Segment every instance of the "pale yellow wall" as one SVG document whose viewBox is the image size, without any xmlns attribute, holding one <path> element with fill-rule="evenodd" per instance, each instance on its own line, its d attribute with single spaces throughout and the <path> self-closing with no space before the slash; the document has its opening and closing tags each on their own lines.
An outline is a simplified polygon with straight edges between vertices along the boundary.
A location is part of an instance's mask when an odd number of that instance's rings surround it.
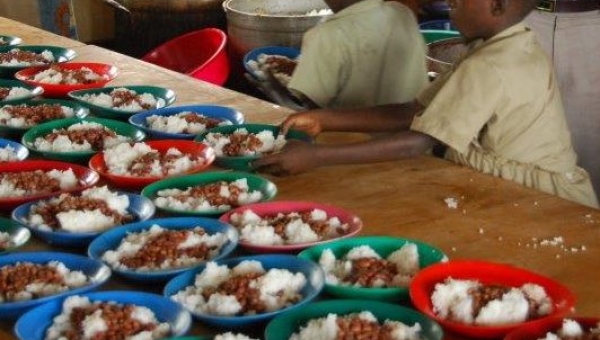
<svg viewBox="0 0 600 340">
<path fill-rule="evenodd" d="M 114 9 L 101 0 L 73 0 L 73 5 L 78 36 L 80 41 L 89 42 L 108 40 L 114 38 Z M 0 16 L 10 18 L 33 26 L 40 27 L 41 25 L 39 18 L 37 0 L 0 0 Z"/>
</svg>

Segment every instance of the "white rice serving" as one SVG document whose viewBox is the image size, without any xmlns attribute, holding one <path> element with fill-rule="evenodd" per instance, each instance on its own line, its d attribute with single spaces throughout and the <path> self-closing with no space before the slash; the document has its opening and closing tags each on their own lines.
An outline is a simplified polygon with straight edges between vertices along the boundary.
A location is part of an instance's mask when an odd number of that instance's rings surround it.
<svg viewBox="0 0 600 340">
<path fill-rule="evenodd" d="M 363 311 L 361 312 L 340 316 L 334 313 L 330 313 L 325 317 L 310 320 L 307 324 L 301 326 L 299 332 L 294 333 L 288 340 L 335 340 L 339 339 L 340 333 L 338 322 L 340 318 L 358 318 L 363 322 L 372 325 L 379 324 L 377 318 L 369 311 Z M 390 330 L 386 334 L 390 336 L 385 339 L 396 340 L 421 340 L 420 334 L 422 330 L 421 324 L 417 323 L 411 326 L 399 321 L 389 320 L 383 321 L 383 327 Z M 349 333 L 344 339 L 372 339 L 365 337 L 361 337 L 362 334 L 357 334 L 351 338 Z M 352 332 L 352 330 L 348 330 L 344 332 Z"/>
<path fill-rule="evenodd" d="M 45 334 L 45 340 L 67 340 L 66 334 L 75 330 L 72 324 L 71 315 L 74 309 L 90 307 L 101 304 L 99 301 L 91 302 L 88 297 L 75 295 L 69 297 L 64 300 L 61 313 L 54 317 L 52 325 L 47 330 Z M 135 305 L 129 316 L 134 320 L 143 325 L 152 324 L 157 326 L 152 330 L 146 330 L 127 337 L 126 340 L 145 340 L 162 339 L 169 335 L 171 331 L 171 326 L 166 322 L 160 322 L 156 317 L 153 311 L 147 307 Z M 81 339 L 94 339 L 99 336 L 102 336 L 102 332 L 109 330 L 109 325 L 104 318 L 102 310 L 96 310 L 93 314 L 87 315 L 81 322 L 83 334 L 80 334 Z M 108 304 L 121 307 L 125 306 L 112 301 L 107 301 Z"/>
<path fill-rule="evenodd" d="M 333 285 L 337 285 L 348 286 L 353 284 L 343 280 L 353 272 L 353 260 L 368 258 L 383 259 L 378 253 L 368 245 L 362 245 L 351 249 L 345 255 L 338 259 L 331 249 L 327 249 L 322 252 L 319 260 L 319 264 L 324 271 L 326 278 L 326 283 Z M 418 248 L 414 243 L 407 243 L 384 258 L 395 265 L 397 272 L 389 284 L 381 281 L 375 283 L 370 287 L 407 287 L 420 268 Z M 357 282 L 354 286 L 361 286 Z"/>
<path fill-rule="evenodd" d="M 525 322 L 531 315 L 544 316 L 552 312 L 553 307 L 552 302 L 542 286 L 528 282 L 520 287 L 509 287 L 508 291 L 499 298 L 487 302 L 478 312 L 474 310 L 474 296 L 470 293 L 485 286 L 477 280 L 464 280 L 448 278 L 443 282 L 437 283 L 431 296 L 433 310 L 439 317 L 467 324 L 484 325 L 496 325 Z M 535 306 L 531 311 L 529 300 L 533 301 Z"/>
<path fill-rule="evenodd" d="M 74 173 L 72 169 L 62 170 L 53 169 L 45 172 L 46 175 L 59 181 L 59 185 L 61 190 L 68 190 L 75 189 L 78 184 L 78 180 Z M 20 197 L 33 195 L 37 193 L 20 188 L 16 186 L 14 182 L 10 181 L 7 177 L 0 174 L 0 197 Z"/>
<path fill-rule="evenodd" d="M 58 213 L 56 217 L 59 223 L 60 229 L 65 231 L 82 233 L 103 231 L 112 227 L 117 224 L 114 217 L 105 215 L 100 208 L 94 209 L 72 209 Z M 126 215 L 130 203 L 127 195 L 121 195 L 116 192 L 109 190 L 107 186 L 89 188 L 81 192 L 81 196 L 105 201 L 108 207 L 115 212 L 121 215 Z M 47 205 L 59 205 L 70 194 L 62 194 L 58 197 L 52 198 L 46 201 L 42 201 L 31 206 L 30 213 L 25 219 L 25 223 L 29 226 L 48 231 L 54 230 L 48 225 L 40 214 L 34 213 L 37 208 Z"/>
<path fill-rule="evenodd" d="M 141 157 L 149 153 L 159 153 L 159 151 L 151 148 L 148 144 L 141 142 L 131 144 L 129 143 L 121 143 L 114 147 L 106 149 L 103 156 L 109 173 L 116 175 L 134 177 L 139 177 L 131 170 L 135 170 L 135 161 Z M 174 147 L 167 150 L 166 155 L 173 155 L 178 156 L 174 160 L 170 161 L 167 168 L 156 159 L 152 162 L 150 172 L 142 177 L 161 177 L 167 175 L 173 175 L 183 173 L 203 163 L 203 159 L 193 159 L 188 155 L 183 153 Z"/>
<path fill-rule="evenodd" d="M 596 326 L 592 328 L 587 331 L 585 331 L 583 326 L 575 320 L 569 319 L 564 319 L 561 328 L 555 332 L 548 332 L 545 337 L 536 340 L 551 340 L 572 339 L 589 339 L 587 338 L 583 338 L 584 334 L 592 334 L 597 336 L 593 339 L 597 339 L 600 334 L 600 321 Z"/>
<path fill-rule="evenodd" d="M 7 146 L 0 148 L 0 162 L 7 162 L 16 161 L 18 160 L 18 156 L 14 147 L 7 145 Z"/>
<path fill-rule="evenodd" d="M 30 127 L 32 124 L 27 123 L 26 119 L 13 114 L 8 110 L 14 107 L 12 105 L 6 105 L 0 108 L 0 124 L 11 127 L 19 128 L 23 128 Z M 62 118 L 66 118 L 73 117 L 75 113 L 73 109 L 67 106 L 61 106 L 61 109 L 63 116 Z"/>
<path fill-rule="evenodd" d="M 60 135 L 52 141 L 47 140 L 45 137 L 37 137 L 34 141 L 34 147 L 40 151 L 65 152 L 88 151 L 92 151 L 93 149 L 92 145 L 86 140 L 79 142 L 74 142 L 66 135 Z M 82 121 L 82 122 L 71 125 L 66 128 L 67 131 L 88 130 L 95 129 L 107 131 L 113 131 L 99 123 L 94 122 Z M 119 144 L 131 141 L 131 138 L 117 134 L 115 137 L 107 136 L 103 139 L 104 148 L 108 148 L 113 147 Z M 53 133 L 59 132 L 60 130 L 54 128 Z"/>
<path fill-rule="evenodd" d="M 164 116 L 158 115 L 151 115 L 145 118 L 147 125 L 150 129 L 163 132 L 177 134 L 181 133 L 192 134 L 199 134 L 204 132 L 208 129 L 207 125 L 197 122 L 189 122 L 184 118 L 189 115 L 195 115 L 207 118 L 207 116 L 191 111 L 183 111 L 173 115 Z M 231 123 L 227 120 L 221 120 L 217 126 L 231 125 Z"/>
<path fill-rule="evenodd" d="M 285 146 L 286 142 L 285 136 L 281 135 L 274 136 L 273 132 L 269 130 L 262 130 L 254 135 L 262 142 L 261 146 L 254 150 L 250 150 L 247 148 L 241 148 L 239 156 L 258 156 L 267 153 L 278 152 Z M 226 134 L 209 132 L 205 137 L 203 142 L 213 148 L 216 156 L 221 157 L 228 155 L 222 151 L 224 147 L 232 142 L 231 136 Z M 231 134 L 236 135 L 248 135 L 250 134 L 246 128 L 238 128 Z"/>
<path fill-rule="evenodd" d="M 224 295 L 218 292 L 210 295 L 208 299 L 203 298 L 203 291 L 214 288 L 236 276 L 244 275 L 252 273 L 262 275 L 251 281 L 249 286 L 257 289 L 260 302 L 264 303 L 267 312 L 279 310 L 288 306 L 301 298 L 300 292 L 307 282 L 307 278 L 300 272 L 294 273 L 286 269 L 273 268 L 266 271 L 260 262 L 245 260 L 232 268 L 212 262 L 208 262 L 204 270 L 197 274 L 193 286 L 189 286 L 170 297 L 174 300 L 195 313 L 228 316 L 238 315 L 242 310 L 242 306 L 235 295 Z"/>
<path fill-rule="evenodd" d="M 240 239 L 251 244 L 264 245 L 273 245 L 296 244 L 316 242 L 322 240 L 335 238 L 344 234 L 349 229 L 349 225 L 340 221 L 338 217 L 334 216 L 329 216 L 324 210 L 318 209 L 313 209 L 310 213 L 310 220 L 306 222 L 302 220 L 301 216 L 299 212 L 285 213 L 280 213 L 272 218 L 263 218 L 250 209 L 246 209 L 241 213 L 233 213 L 230 218 L 231 222 L 240 232 Z M 285 225 L 283 235 L 277 234 L 273 223 L 273 219 L 290 219 Z M 316 222 L 325 223 L 327 226 L 325 233 L 320 235 L 311 228 L 310 224 Z"/>
<path fill-rule="evenodd" d="M 37 297 L 53 295 L 71 289 L 84 286 L 89 284 L 93 279 L 85 275 L 82 271 L 69 269 L 65 264 L 59 261 L 50 261 L 46 264 L 38 265 L 36 266 L 45 266 L 54 268 L 58 272 L 64 283 L 55 283 L 43 281 L 32 281 L 32 277 L 24 288 L 24 289 L 13 295 L 13 293 L 9 300 L 3 291 L 0 295 L 0 303 L 30 300 Z M 25 262 L 18 262 L 10 266 L 15 267 L 21 265 L 37 265 L 30 262 L 23 261 Z M 1 270 L 9 267 L 9 265 L 0 267 Z M 11 280 L 8 278 L 3 278 L 3 280 Z M 16 282 L 21 280 L 12 280 Z"/>
<path fill-rule="evenodd" d="M 189 196 L 194 187 L 189 187 L 184 190 L 175 188 L 169 189 L 164 189 L 157 192 L 157 196 L 154 200 L 155 205 L 160 208 L 184 211 L 196 211 L 200 212 L 207 211 L 226 211 L 231 209 L 233 204 L 237 206 L 245 205 L 258 202 L 263 198 L 263 194 L 258 190 L 250 190 L 246 178 L 241 178 L 230 183 L 221 185 L 218 195 L 224 199 L 232 198 L 233 190 L 237 196 L 232 204 L 227 204 L 213 205 L 210 198 L 203 196 Z"/>
<path fill-rule="evenodd" d="M 225 333 L 219 334 L 215 336 L 213 340 L 260 340 L 258 339 L 252 338 L 240 333 L 227 332 Z"/>
<path fill-rule="evenodd" d="M 32 66 L 43 65 L 51 63 L 55 61 L 55 58 L 51 51 L 45 50 L 40 53 L 35 53 L 40 56 L 41 56 L 43 61 L 37 62 L 32 62 L 20 60 L 15 57 L 9 60 L 5 60 L 2 58 L 3 62 L 0 62 L 0 65 L 7 66 Z M 2 53 L 4 54 L 13 53 L 18 53 L 24 51 L 18 48 L 15 48 L 7 52 Z"/>
<path fill-rule="evenodd" d="M 23 98 L 30 96 L 32 92 L 28 89 L 23 87 L 15 86 L 17 87 L 11 87 L 8 94 L 4 99 L 0 100 L 0 102 L 5 101 L 18 99 Z"/>
<path fill-rule="evenodd" d="M 130 268 L 121 261 L 128 257 L 134 256 L 144 249 L 144 246 L 148 244 L 152 239 L 169 230 L 161 227 L 160 225 L 154 224 L 149 229 L 138 232 L 130 232 L 123 238 L 118 246 L 115 250 L 108 250 L 102 256 L 102 260 L 109 264 L 113 268 L 123 270 L 154 271 L 165 270 L 176 268 L 189 267 L 207 260 L 201 259 L 192 256 L 182 255 L 175 259 L 165 258 L 158 268 L 146 266 L 135 268 Z M 177 249 L 185 249 L 205 244 L 209 248 L 208 259 L 213 258 L 219 254 L 222 248 L 229 240 L 226 234 L 222 233 L 205 234 L 201 235 L 196 231 L 203 231 L 202 227 L 199 226 L 188 230 L 187 238 L 182 242 L 177 245 Z"/>
<path fill-rule="evenodd" d="M 150 109 L 148 108 L 153 108 L 165 106 L 165 102 L 164 99 L 156 97 L 150 93 L 144 93 L 138 94 L 136 91 L 125 88 L 116 88 L 110 93 L 85 94 L 79 97 L 81 99 L 94 105 L 106 108 L 128 112 L 135 112 Z M 135 97 L 138 100 L 120 102 L 118 99 L 115 99 L 114 94 L 119 92 L 126 92 Z"/>
<path fill-rule="evenodd" d="M 100 75 L 87 67 L 83 67 L 78 70 L 55 69 L 51 67 L 47 69 L 37 73 L 33 76 L 31 80 L 42 83 L 53 84 L 63 84 L 67 85 L 82 84 L 81 80 L 77 77 L 73 76 L 76 74 L 83 77 L 85 83 L 91 83 L 109 79 L 108 75 Z"/>
</svg>

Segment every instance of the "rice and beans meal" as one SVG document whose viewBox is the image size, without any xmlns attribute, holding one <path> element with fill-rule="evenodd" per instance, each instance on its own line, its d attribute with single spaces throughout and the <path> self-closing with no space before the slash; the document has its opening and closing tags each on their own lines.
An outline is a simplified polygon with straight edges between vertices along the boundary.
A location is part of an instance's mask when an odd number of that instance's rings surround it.
<svg viewBox="0 0 600 340">
<path fill-rule="evenodd" d="M 87 285 L 91 284 L 91 278 L 87 277 L 82 271 L 68 268 L 61 261 L 50 261 L 45 264 L 39 264 L 28 262 L 20 262 L 0 267 L 0 304 L 5 303 L 22 301 L 34 299 L 51 295 Z"/>
<path fill-rule="evenodd" d="M 249 67 L 253 72 L 255 76 L 261 80 L 266 80 L 267 78 L 265 71 L 267 68 L 282 85 L 287 86 L 298 63 L 296 59 L 293 59 L 283 55 L 260 53 L 255 60 L 249 60 L 247 63 Z"/>
<path fill-rule="evenodd" d="M 227 332 L 225 333 L 218 334 L 212 339 L 215 340 L 260 340 L 258 339 L 252 338 L 243 334 L 239 333 Z"/>
<path fill-rule="evenodd" d="M 0 52 L 0 66 L 26 66 L 39 66 L 49 64 L 57 61 L 51 51 L 45 50 L 40 53 L 29 51 L 23 50 L 19 48 L 14 48 L 9 51 L 5 52 Z"/>
<path fill-rule="evenodd" d="M 58 104 L 20 104 L 18 105 L 5 105 L 0 108 L 0 125 L 2 125 L 17 128 L 28 128 L 44 122 L 57 119 L 73 117 L 75 112 L 72 108 Z"/>
<path fill-rule="evenodd" d="M 11 236 L 8 232 L 0 232 L 0 252 L 4 251 L 12 247 L 12 243 Z"/>
<path fill-rule="evenodd" d="M 160 208 L 184 211 L 224 211 L 240 206 L 258 202 L 263 198 L 263 194 L 257 190 L 250 190 L 246 178 L 241 178 L 232 182 L 223 181 L 219 181 L 203 185 L 189 187 L 183 190 L 175 188 L 169 189 L 164 189 L 157 192 L 157 196 L 154 200 L 155 205 Z"/>
<path fill-rule="evenodd" d="M 16 161 L 19 159 L 16 151 L 14 147 L 13 147 L 9 145 L 0 148 L 0 162 L 9 162 Z"/>
<path fill-rule="evenodd" d="M 205 159 L 199 156 L 187 154 L 180 151 L 176 148 L 170 148 L 164 153 L 152 148 L 148 144 L 141 142 L 136 143 L 121 143 L 114 147 L 105 150 L 103 155 L 108 173 L 114 175 L 132 177 L 164 177 L 184 173 L 205 163 Z"/>
<path fill-rule="evenodd" d="M 216 156 L 221 157 L 252 156 L 259 156 L 265 154 L 273 153 L 279 151 L 285 146 L 286 142 L 285 136 L 281 135 L 274 136 L 273 132 L 269 130 L 264 130 L 257 133 L 250 133 L 246 128 L 239 128 L 230 134 L 226 134 L 215 132 L 210 132 L 205 135 L 203 142 L 214 149 Z"/>
<path fill-rule="evenodd" d="M 194 284 L 185 288 L 170 297 L 194 313 L 227 316 L 237 316 L 258 314 L 280 310 L 296 303 L 302 299 L 301 291 L 308 281 L 305 275 L 299 272 L 294 273 L 286 269 L 274 269 L 265 270 L 260 262 L 256 261 L 245 260 L 232 268 L 212 262 L 208 262 L 204 270 L 196 275 Z"/>
<path fill-rule="evenodd" d="M 184 111 L 176 114 L 167 116 L 153 115 L 146 117 L 146 123 L 148 128 L 161 132 L 177 134 L 199 134 L 218 126 L 231 125 L 231 122 L 206 116 L 199 112 L 191 111 Z"/>
<path fill-rule="evenodd" d="M 370 311 L 361 311 L 363 312 L 343 315 L 338 315 L 332 312 L 325 317 L 310 320 L 305 324 L 300 327 L 299 331 L 291 335 L 290 340 L 313 340 L 317 339 L 328 340 L 364 339 L 375 340 L 419 340 L 423 339 L 420 335 L 422 328 L 418 322 L 411 326 L 399 321 L 387 320 L 380 322 Z"/>
<path fill-rule="evenodd" d="M 55 129 L 50 133 L 44 136 L 36 138 L 33 143 L 36 149 L 40 151 L 65 152 L 90 151 L 100 151 L 117 145 L 121 143 L 130 142 L 131 138 L 121 135 L 99 123 L 83 121 L 82 122 L 73 124 L 65 128 Z"/>
<path fill-rule="evenodd" d="M 136 91 L 126 88 L 117 88 L 108 93 L 86 94 L 79 96 L 80 99 L 100 107 L 127 112 L 134 112 L 151 109 L 163 106 L 165 105 L 164 99 L 156 97 L 150 93 L 137 93 Z"/>
<path fill-rule="evenodd" d="M 52 325 L 45 332 L 45 340 L 144 340 L 163 339 L 171 333 L 171 327 L 168 323 L 159 321 L 153 311 L 147 307 L 130 304 L 122 304 L 111 301 L 90 301 L 88 297 L 75 295 L 64 300 L 60 314 L 54 317 Z"/>
<path fill-rule="evenodd" d="M 88 84 L 109 80 L 109 75 L 102 75 L 95 72 L 91 69 L 85 66 L 78 69 L 68 69 L 64 68 L 60 65 L 51 65 L 48 69 L 38 72 L 28 78 L 28 80 L 41 83 L 65 85 Z"/>
<path fill-rule="evenodd" d="M 407 243 L 384 258 L 383 258 L 368 245 L 364 245 L 353 248 L 344 255 L 338 259 L 333 252 L 329 249 L 324 250 L 319 259 L 319 264 L 324 271 L 327 283 L 333 285 L 374 288 L 407 287 L 420 268 L 419 263 L 419 256 L 417 246 L 412 243 Z"/>
<path fill-rule="evenodd" d="M 0 198 L 17 197 L 22 197 L 49 194 L 66 190 L 76 189 L 79 185 L 79 181 L 72 169 L 64 170 L 53 169 L 48 171 L 40 170 L 12 172 L 8 172 L 0 173 Z"/>
<path fill-rule="evenodd" d="M 121 195 L 110 190 L 104 186 L 87 189 L 79 194 L 64 193 L 57 197 L 41 201 L 30 206 L 29 211 L 23 222 L 29 226 L 47 231 L 63 231 L 75 233 L 100 232 L 132 221 L 134 217 L 127 211 L 130 202 L 127 195 Z"/>
<path fill-rule="evenodd" d="M 130 232 L 121 241 L 116 249 L 107 251 L 102 255 L 102 260 L 109 264 L 112 268 L 123 270 L 148 271 L 162 271 L 193 266 L 199 263 L 211 260 L 219 254 L 222 248 L 229 240 L 226 234 L 222 233 L 209 234 L 200 226 L 189 229 L 167 229 L 155 224 L 148 229 L 138 232 Z"/>
<path fill-rule="evenodd" d="M 6 87 L 0 86 L 0 103 L 3 101 L 13 100 L 23 98 L 25 98 L 31 95 L 32 91 L 24 87 L 17 86 L 11 87 Z"/>
<path fill-rule="evenodd" d="M 230 216 L 230 223 L 240 231 L 240 239 L 251 244 L 264 245 L 279 245 L 309 243 L 332 239 L 340 237 L 348 233 L 350 226 L 346 223 L 342 223 L 337 216 L 330 216 L 324 211 L 320 209 L 315 209 L 308 211 L 302 211 L 261 216 L 258 215 L 249 208 L 241 213 L 235 213 Z"/>
<path fill-rule="evenodd" d="M 551 313 L 553 309 L 553 303 L 542 286 L 528 282 L 520 287 L 512 287 L 494 284 L 484 284 L 476 280 L 467 280 L 448 278 L 443 282 L 437 283 L 431 296 L 434 313 L 443 319 L 470 325 L 481 325 L 486 326 L 519 323 L 537 319 Z"/>
<path fill-rule="evenodd" d="M 600 322 L 593 327 L 583 327 L 580 323 L 575 320 L 569 319 L 564 319 L 561 328 L 557 330 L 552 332 L 548 332 L 545 337 L 536 340 L 600 340 Z"/>
</svg>

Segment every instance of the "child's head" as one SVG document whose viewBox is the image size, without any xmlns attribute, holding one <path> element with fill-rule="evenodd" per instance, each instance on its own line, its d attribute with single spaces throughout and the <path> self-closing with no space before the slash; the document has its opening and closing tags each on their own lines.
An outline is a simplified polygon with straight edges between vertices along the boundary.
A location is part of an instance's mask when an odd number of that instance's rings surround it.
<svg viewBox="0 0 600 340">
<path fill-rule="evenodd" d="M 528 13 L 536 6 L 539 0 L 447 0 L 450 7 L 450 17 L 454 25 L 468 41 L 480 38 L 487 39 L 507 28 L 523 20 Z"/>
</svg>

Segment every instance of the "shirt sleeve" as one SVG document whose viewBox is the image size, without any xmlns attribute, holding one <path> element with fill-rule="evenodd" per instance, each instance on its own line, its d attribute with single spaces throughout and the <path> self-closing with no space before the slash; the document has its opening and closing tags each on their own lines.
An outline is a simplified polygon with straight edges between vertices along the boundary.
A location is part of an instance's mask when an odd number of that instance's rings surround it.
<svg viewBox="0 0 600 340">
<path fill-rule="evenodd" d="M 333 99 L 337 97 L 340 88 L 343 81 L 343 76 L 342 72 L 345 68 L 344 45 L 346 40 L 338 37 L 332 36 L 336 32 L 327 31 L 326 26 L 317 29 L 308 31 L 303 38 L 301 53 L 299 60 L 288 86 L 291 89 L 302 93 L 321 107 L 327 107 Z"/>
<path fill-rule="evenodd" d="M 426 106 L 422 113 L 414 118 L 410 129 L 427 134 L 446 144 L 460 153 L 467 153 L 470 144 L 477 140 L 485 126 L 494 116 L 503 94 L 501 79 L 491 66 L 483 60 L 473 58 L 473 60 L 464 60 L 451 74 L 444 74 L 448 78 L 433 83 L 418 96 L 419 102 Z"/>
</svg>

